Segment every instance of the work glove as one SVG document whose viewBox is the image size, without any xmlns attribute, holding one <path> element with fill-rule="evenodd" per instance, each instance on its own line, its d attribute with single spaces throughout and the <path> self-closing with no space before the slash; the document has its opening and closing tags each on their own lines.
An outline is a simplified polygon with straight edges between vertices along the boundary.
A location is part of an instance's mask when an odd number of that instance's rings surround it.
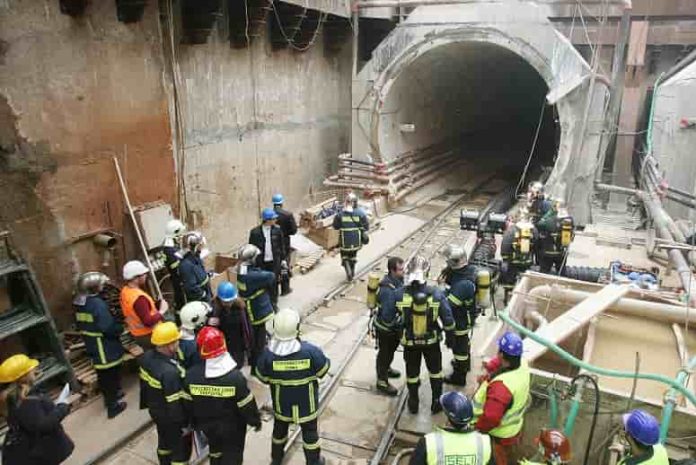
<svg viewBox="0 0 696 465">
<path fill-rule="evenodd" d="M 166 300 L 163 299 L 159 301 L 158 306 L 158 310 L 160 314 L 164 314 L 165 313 L 169 310 L 169 306 Z"/>
<path fill-rule="evenodd" d="M 253 425 L 253 427 L 255 432 L 258 432 L 262 430 L 262 422 L 257 423 L 259 424 Z"/>
</svg>

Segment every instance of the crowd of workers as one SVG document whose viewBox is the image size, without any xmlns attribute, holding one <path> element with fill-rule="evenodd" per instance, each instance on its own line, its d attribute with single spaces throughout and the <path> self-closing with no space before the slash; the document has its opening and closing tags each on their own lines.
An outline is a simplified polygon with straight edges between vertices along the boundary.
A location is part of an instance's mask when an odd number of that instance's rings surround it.
<svg viewBox="0 0 696 465">
<path fill-rule="evenodd" d="M 282 209 L 283 196 L 273 196 L 274 207 L 262 211 L 262 224 L 250 231 L 248 244 L 240 248 L 236 284 L 222 281 L 214 294 L 203 262 L 206 243 L 202 233 L 188 233 L 182 223 L 175 220 L 167 223 L 163 260 L 172 280 L 175 312 L 170 310 L 165 300 L 156 301 L 146 290 L 149 268 L 137 260 L 124 264 L 120 300 L 123 319 L 113 314 L 102 293 L 109 277 L 96 271 L 80 275 L 74 302 L 76 323 L 96 371 L 108 418 L 114 418 L 125 409 L 119 369 L 125 352 L 119 339 L 125 327 L 144 352 L 139 358 L 140 408 L 147 409 L 158 430 L 157 456 L 161 465 L 187 464 L 199 434 L 209 442 L 210 464 L 242 464 L 247 427 L 258 430 L 263 426 L 257 403 L 240 368 L 248 364 L 253 376 L 270 387 L 274 418 L 271 451 L 271 465 L 282 463 L 291 423 L 301 427 L 306 464 L 323 465 L 318 434 L 319 380 L 329 372 L 330 362 L 320 348 L 299 338 L 300 316 L 295 310 L 277 308 L 278 295 L 290 293 L 288 257 L 290 246 L 289 237 L 298 230 L 291 213 Z M 471 338 L 477 316 L 489 305 L 488 282 L 459 245 L 445 248 L 446 267 L 435 286 L 428 283 L 429 261 L 417 255 L 406 265 L 400 257 L 389 257 L 387 274 L 377 283 L 367 283 L 374 312 L 372 324 L 378 345 L 376 361 L 377 390 L 393 397 L 398 391 L 388 381 L 401 375 L 391 367 L 398 346 L 403 347 L 409 413 L 418 413 L 421 361 L 426 361 L 432 396 L 429 410 L 434 414 L 444 410 L 450 424 L 425 436 L 416 446 L 411 465 L 488 464 L 515 464 L 526 410 L 531 399 L 529 369 L 523 357 L 523 341 L 516 333 L 506 332 L 498 341 L 498 355 L 484 364 L 485 371 L 471 400 L 460 392 L 443 392 L 443 383 L 465 386 L 471 367 Z M 0 383 L 5 384 L 0 403 L 9 426 L 3 451 L 3 464 L 59 464 L 72 453 L 73 444 L 60 425 L 70 408 L 66 402 L 55 404 L 34 386 L 37 361 L 19 353 L 0 364 Z M 659 426 L 654 418 L 643 411 L 634 411 L 623 418 L 631 453 L 630 463 L 667 464 L 666 451 L 659 444 Z M 354 196 L 347 196 L 345 206 L 336 216 L 334 227 L 339 230 L 342 263 L 349 281 L 355 277 L 356 252 L 367 242 L 367 221 Z M 570 441 L 558 430 L 543 430 L 538 439 L 545 464 L 570 463 Z M 545 221 L 554 225 L 549 235 L 561 234 L 564 216 L 559 207 L 530 194 L 530 210 L 541 218 L 527 220 L 541 229 Z M 445 345 L 453 351 L 452 374 L 444 376 L 441 344 L 443 331 Z M 519 248 L 517 239 L 526 235 L 517 232 L 513 234 L 512 259 L 535 248 Z M 542 247 L 536 255 L 542 261 L 549 256 Z M 564 259 L 551 263 L 560 270 Z"/>
</svg>

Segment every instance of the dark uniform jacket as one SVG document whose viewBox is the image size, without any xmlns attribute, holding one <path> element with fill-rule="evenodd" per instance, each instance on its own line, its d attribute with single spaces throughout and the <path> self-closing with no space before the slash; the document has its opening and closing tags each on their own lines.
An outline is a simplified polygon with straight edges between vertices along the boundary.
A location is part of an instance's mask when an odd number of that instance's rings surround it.
<svg viewBox="0 0 696 465">
<path fill-rule="evenodd" d="M 70 407 L 66 404 L 55 405 L 51 399 L 34 388 L 30 393 L 28 397 L 18 404 L 14 397 L 8 399 L 8 413 L 7 420 L 8 430 L 5 437 L 2 453 L 2 465 L 56 465 L 62 462 L 70 456 L 74 448 L 74 444 L 64 431 L 60 421 L 69 413 Z"/>
<path fill-rule="evenodd" d="M 244 353 L 252 347 L 251 340 L 251 328 L 244 301 L 238 299 L 239 305 L 236 301 L 229 309 L 225 308 L 217 297 L 213 301 L 212 305 L 213 309 L 211 317 L 219 319 L 218 328 L 222 331 L 225 336 L 226 344 L 229 351 L 232 355 Z"/>
<path fill-rule="evenodd" d="M 515 235 L 519 228 L 515 225 L 510 225 L 504 233 L 501 244 L 501 257 L 507 262 L 515 265 L 530 266 L 533 264 L 534 253 L 539 235 L 537 230 L 534 226 L 531 231 L 531 241 L 529 254 L 519 254 L 515 247 Z"/>
<path fill-rule="evenodd" d="M 340 231 L 339 243 L 341 251 L 351 252 L 359 250 L 363 245 L 362 233 L 369 231 L 369 223 L 366 215 L 361 209 L 357 208 L 350 212 L 343 210 L 335 214 L 333 222 L 333 228 Z"/>
<path fill-rule="evenodd" d="M 275 275 L 271 272 L 263 270 L 257 267 L 250 267 L 246 268 L 246 273 L 240 273 L 237 278 L 237 286 L 239 291 L 239 295 L 245 300 L 247 313 L 249 320 L 252 325 L 257 325 L 262 324 L 269 320 L 273 317 L 273 308 L 269 291 L 275 284 Z"/>
<path fill-rule="evenodd" d="M 183 285 L 179 271 L 179 267 L 182 259 L 178 248 L 170 246 L 165 246 L 161 249 L 164 256 L 164 261 L 165 267 L 169 274 L 172 288 L 174 295 L 175 304 L 178 310 L 186 303 L 186 300 Z"/>
<path fill-rule="evenodd" d="M 396 291 L 396 309 L 402 313 L 404 330 L 402 338 L 402 346 L 421 346 L 437 344 L 441 341 L 441 328 L 438 323 L 438 319 L 442 324 L 445 331 L 451 333 L 455 328 L 455 324 L 450 306 L 448 301 L 440 290 L 431 286 L 406 286 Z M 424 295 L 424 303 L 420 304 L 416 302 L 416 295 L 420 293 Z"/>
<path fill-rule="evenodd" d="M 274 272 L 279 273 L 281 269 L 281 262 L 287 258 L 284 235 L 281 229 L 277 224 L 271 227 L 270 235 L 271 239 L 271 247 L 273 258 L 273 266 Z M 261 252 L 257 258 L 257 265 L 261 267 L 264 263 L 265 247 L 265 238 L 261 224 L 251 230 L 249 234 L 249 243 L 257 247 Z"/>
<path fill-rule="evenodd" d="M 294 423 L 304 423 L 315 419 L 318 415 L 319 397 L 318 380 L 326 375 L 330 367 L 330 361 L 318 347 L 308 342 L 302 341 L 300 351 L 284 356 L 278 356 L 266 348 L 259 358 L 255 371 L 256 376 L 271 387 L 275 418 L 284 421 Z"/>
<path fill-rule="evenodd" d="M 532 217 L 532 221 L 535 223 L 545 216 L 548 211 L 552 209 L 552 203 L 548 199 L 540 198 L 536 198 L 532 203 L 529 210 Z"/>
<path fill-rule="evenodd" d="M 179 347 L 177 355 L 178 360 L 181 366 L 186 370 L 198 364 L 203 364 L 203 361 L 200 357 L 197 346 L 196 341 L 182 338 L 179 343 Z"/>
<path fill-rule="evenodd" d="M 451 271 L 446 282 L 450 286 L 446 296 L 449 302 L 456 325 L 455 334 L 459 336 L 467 334 L 467 332 L 473 325 L 474 320 L 476 316 L 476 268 L 472 265 L 468 265 L 462 269 Z"/>
<path fill-rule="evenodd" d="M 390 274 L 386 274 L 380 283 L 377 292 L 377 313 L 374 321 L 374 325 L 377 330 L 386 332 L 395 333 L 400 332 L 402 328 L 401 323 L 401 315 L 397 311 L 396 307 L 397 297 L 397 290 L 403 287 L 403 281 L 399 279 L 393 278 Z"/>
<path fill-rule="evenodd" d="M 279 208 L 274 209 L 278 215 L 277 223 L 281 230 L 283 234 L 284 244 L 285 253 L 289 255 L 290 250 L 291 246 L 291 241 L 290 236 L 297 234 L 297 225 L 293 214 L 285 209 Z"/>
<path fill-rule="evenodd" d="M 189 405 L 190 397 L 184 387 L 184 381 L 185 371 L 176 360 L 168 357 L 153 349 L 152 349 L 145 352 L 139 359 L 140 367 L 140 409 L 147 408 L 153 420 L 157 423 L 163 423 L 174 425 L 188 426 L 189 421 Z"/>
<path fill-rule="evenodd" d="M 180 264 L 179 270 L 187 302 L 198 301 L 202 301 L 210 303 L 212 296 L 210 285 L 210 278 L 201 259 L 196 253 L 189 251 L 185 255 Z"/>
<path fill-rule="evenodd" d="M 539 232 L 539 237 L 538 250 L 542 256 L 558 256 L 563 254 L 566 248 L 561 243 L 561 220 L 556 210 L 552 209 L 536 224 Z"/>
<path fill-rule="evenodd" d="M 261 418 L 254 397 L 248 387 L 247 382 L 240 370 L 235 369 L 224 375 L 216 378 L 205 378 L 205 364 L 200 364 L 187 371 L 186 381 L 192 401 L 192 418 L 194 427 L 215 422 L 221 422 L 230 423 L 233 427 L 232 435 L 245 432 L 247 424 L 256 428 L 261 425 Z"/>
<path fill-rule="evenodd" d="M 77 327 L 80 332 L 85 343 L 85 349 L 90 358 L 95 369 L 107 369 L 119 365 L 125 352 L 120 341 L 120 337 L 123 332 L 123 326 L 114 319 L 106 302 L 96 295 L 88 295 L 84 301 L 84 305 L 75 304 L 75 315 Z"/>
</svg>

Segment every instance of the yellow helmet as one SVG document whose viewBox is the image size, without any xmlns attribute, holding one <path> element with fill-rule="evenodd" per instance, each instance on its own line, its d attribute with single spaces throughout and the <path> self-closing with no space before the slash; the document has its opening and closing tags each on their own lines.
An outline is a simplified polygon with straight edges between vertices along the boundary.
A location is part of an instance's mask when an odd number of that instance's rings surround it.
<svg viewBox="0 0 696 465">
<path fill-rule="evenodd" d="M 180 333 L 175 323 L 171 322 L 165 322 L 159 323 L 154 327 L 151 337 L 152 344 L 156 346 L 163 346 L 174 342 L 180 339 Z"/>
<path fill-rule="evenodd" d="M 6 359 L 0 366 L 0 383 L 11 383 L 21 378 L 36 368 L 39 364 L 38 360 L 29 358 L 26 354 L 16 354 Z"/>
</svg>

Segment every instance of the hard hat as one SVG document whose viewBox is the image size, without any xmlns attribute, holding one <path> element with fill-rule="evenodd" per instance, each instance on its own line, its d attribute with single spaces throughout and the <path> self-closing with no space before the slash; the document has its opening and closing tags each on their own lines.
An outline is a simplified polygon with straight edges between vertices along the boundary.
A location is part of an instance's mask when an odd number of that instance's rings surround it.
<svg viewBox="0 0 696 465">
<path fill-rule="evenodd" d="M 259 248 L 251 244 L 246 244 L 240 248 L 238 253 L 239 259 L 245 262 L 253 262 L 260 253 Z"/>
<path fill-rule="evenodd" d="M 124 280 L 129 281 L 148 273 L 149 269 L 141 262 L 137 260 L 133 260 L 126 263 L 123 267 L 123 276 Z"/>
<path fill-rule="evenodd" d="M 625 430 L 634 440 L 643 445 L 650 446 L 657 444 L 659 442 L 660 430 L 660 426 L 656 418 L 644 411 L 639 409 L 635 409 L 628 413 L 623 415 L 623 422 Z"/>
<path fill-rule="evenodd" d="M 264 208 L 261 216 L 263 221 L 267 221 L 275 219 L 279 218 L 278 217 L 278 215 L 273 208 Z"/>
<path fill-rule="evenodd" d="M 186 304 L 180 309 L 181 327 L 191 331 L 196 331 L 205 325 L 208 317 L 212 310 L 211 306 L 208 303 L 199 301 L 194 301 Z"/>
<path fill-rule="evenodd" d="M 520 357 L 523 352 L 523 343 L 521 338 L 517 334 L 510 331 L 507 331 L 498 341 L 498 349 L 505 354 L 516 357 Z"/>
<path fill-rule="evenodd" d="M 440 397 L 440 403 L 448 419 L 453 425 L 461 427 L 468 425 L 473 418 L 473 406 L 470 400 L 463 394 L 455 391 L 443 393 Z"/>
<path fill-rule="evenodd" d="M 224 334 L 219 329 L 212 327 L 204 327 L 199 333 L 196 339 L 197 344 L 201 358 L 205 360 L 218 357 L 227 352 L 227 348 Z"/>
<path fill-rule="evenodd" d="M 29 358 L 26 354 L 16 354 L 6 359 L 0 366 L 0 383 L 11 383 L 21 378 L 36 368 L 39 364 L 38 360 Z"/>
<path fill-rule="evenodd" d="M 273 337 L 278 340 L 283 341 L 289 341 L 295 339 L 298 334 L 300 322 L 300 316 L 295 310 L 287 308 L 278 311 L 273 320 Z"/>
<path fill-rule="evenodd" d="M 346 205 L 347 203 L 356 204 L 358 200 L 356 193 L 350 192 L 346 195 L 345 200 Z"/>
<path fill-rule="evenodd" d="M 80 294 L 96 294 L 102 291 L 105 284 L 109 281 L 109 277 L 103 273 L 99 272 L 86 272 L 79 277 L 77 283 L 77 289 Z"/>
<path fill-rule="evenodd" d="M 284 202 L 284 197 L 282 194 L 278 193 L 277 193 L 272 196 L 272 201 L 273 205 L 282 205 Z"/>
<path fill-rule="evenodd" d="M 156 346 L 161 346 L 169 344 L 179 340 L 180 338 L 180 333 L 175 323 L 173 322 L 160 322 L 154 328 L 151 337 L 151 343 Z"/>
<path fill-rule="evenodd" d="M 530 183 L 528 191 L 535 194 L 542 193 L 544 190 L 544 186 L 541 182 L 537 181 Z"/>
<path fill-rule="evenodd" d="M 462 246 L 455 245 L 451 245 L 446 247 L 443 253 L 446 259 L 448 265 L 453 269 L 459 269 L 463 267 L 467 264 L 468 258 L 465 251 Z"/>
<path fill-rule="evenodd" d="M 191 231 L 193 232 L 188 233 L 186 237 L 185 242 L 188 247 L 192 249 L 199 245 L 205 245 L 206 241 L 204 236 L 201 232 L 195 231 Z"/>
<path fill-rule="evenodd" d="M 217 297 L 223 302 L 230 302 L 236 299 L 238 295 L 237 288 L 231 282 L 227 281 L 223 281 L 218 285 L 217 292 Z"/>
<path fill-rule="evenodd" d="M 409 284 L 415 282 L 417 282 L 421 284 L 425 284 L 427 279 L 428 273 L 430 269 L 430 264 L 428 260 L 421 256 L 417 255 L 410 260 L 408 264 L 407 271 L 407 280 Z"/>
<path fill-rule="evenodd" d="M 539 435 L 536 439 L 536 443 L 542 447 L 545 461 L 553 463 L 569 463 L 572 457 L 571 452 L 571 447 L 570 442 L 566 436 L 560 431 L 555 429 L 542 429 Z"/>
<path fill-rule="evenodd" d="M 174 238 L 179 237 L 186 232 L 186 226 L 180 220 L 176 219 L 172 219 L 167 222 L 165 229 L 165 237 L 170 238 Z"/>
</svg>

